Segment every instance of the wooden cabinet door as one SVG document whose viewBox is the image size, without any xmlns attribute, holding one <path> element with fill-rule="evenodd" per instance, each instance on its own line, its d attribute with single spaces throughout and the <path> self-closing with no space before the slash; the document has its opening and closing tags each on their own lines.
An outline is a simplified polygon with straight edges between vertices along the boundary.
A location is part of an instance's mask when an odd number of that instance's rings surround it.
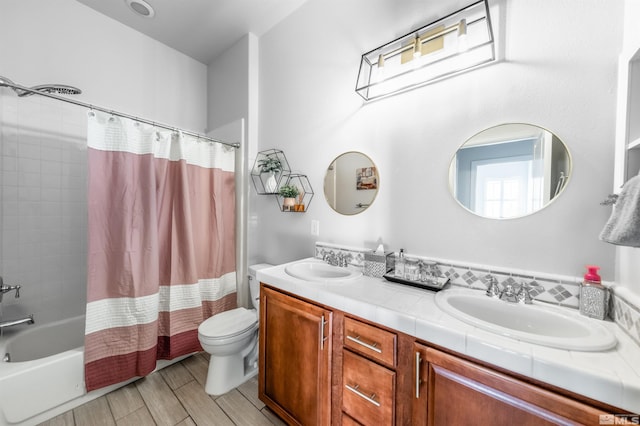
<svg viewBox="0 0 640 426">
<path fill-rule="evenodd" d="M 416 353 L 426 356 L 426 363 L 421 364 L 428 369 L 425 376 L 424 367 L 420 373 L 425 385 L 418 388 L 423 392 L 415 401 L 414 413 L 418 412 L 415 424 L 424 424 L 425 417 L 419 415 L 421 410 L 426 414 L 426 425 L 467 425 L 471 424 L 512 425 L 591 425 L 599 423 L 599 416 L 605 413 L 590 406 L 453 356 L 421 345 L 416 345 Z"/>
<path fill-rule="evenodd" d="M 262 286 L 261 291 L 260 316 L 259 394 L 261 400 L 289 424 L 314 425 L 329 425 L 331 420 L 331 346 L 332 312 Z"/>
</svg>

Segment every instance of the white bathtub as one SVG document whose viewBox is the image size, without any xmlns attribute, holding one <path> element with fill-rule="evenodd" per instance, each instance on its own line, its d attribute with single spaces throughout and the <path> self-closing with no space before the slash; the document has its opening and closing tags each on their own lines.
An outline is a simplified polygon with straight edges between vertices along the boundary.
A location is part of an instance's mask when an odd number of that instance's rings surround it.
<svg viewBox="0 0 640 426">
<path fill-rule="evenodd" d="M 134 379 L 91 392 L 87 394 L 85 390 L 83 353 L 85 316 L 79 316 L 50 324 L 23 326 L 17 333 L 10 329 L 5 337 L 0 339 L 0 360 L 9 352 L 12 362 L 0 362 L 0 426 L 28 426 L 35 425 L 105 394 L 129 383 Z M 171 361 L 158 361 L 158 369 L 166 366 L 185 358 L 185 356 Z"/>
</svg>

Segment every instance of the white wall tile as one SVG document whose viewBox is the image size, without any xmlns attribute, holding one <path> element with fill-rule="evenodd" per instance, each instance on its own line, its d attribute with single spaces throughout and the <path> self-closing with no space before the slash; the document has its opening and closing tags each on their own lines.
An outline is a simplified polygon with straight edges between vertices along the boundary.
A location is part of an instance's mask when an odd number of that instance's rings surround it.
<svg viewBox="0 0 640 426">
<path fill-rule="evenodd" d="M 67 128 L 76 131 L 74 135 L 65 134 L 61 129 L 66 109 L 58 103 L 41 103 L 33 98 L 17 108 L 11 123 L 7 122 L 7 110 L 12 116 L 12 110 L 4 107 L 0 117 L 2 164 L 2 202 L 0 211 L 2 246 L 0 261 L 0 273 L 7 283 L 22 285 L 21 299 L 6 298 L 2 305 L 12 306 L 8 313 L 34 313 L 38 322 L 54 320 L 83 313 L 86 300 L 86 150 L 82 144 L 86 133 L 86 125 L 67 124 Z M 75 110 L 85 124 L 85 115 Z M 67 122 L 74 122 L 67 117 Z"/>
</svg>

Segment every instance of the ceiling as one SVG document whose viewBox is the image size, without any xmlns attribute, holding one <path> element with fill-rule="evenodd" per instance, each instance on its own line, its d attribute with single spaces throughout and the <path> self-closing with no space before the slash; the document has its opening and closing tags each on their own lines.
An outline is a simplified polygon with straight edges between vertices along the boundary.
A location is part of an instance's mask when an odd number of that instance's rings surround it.
<svg viewBox="0 0 640 426">
<path fill-rule="evenodd" d="M 259 36 L 266 32 L 304 3 L 307 0 L 143 0 L 155 10 L 154 17 L 144 17 L 132 11 L 126 0 L 76 0 L 81 3 L 138 31 L 147 35 L 205 64 L 209 64 L 218 55 L 234 44 L 249 32 Z"/>
</svg>

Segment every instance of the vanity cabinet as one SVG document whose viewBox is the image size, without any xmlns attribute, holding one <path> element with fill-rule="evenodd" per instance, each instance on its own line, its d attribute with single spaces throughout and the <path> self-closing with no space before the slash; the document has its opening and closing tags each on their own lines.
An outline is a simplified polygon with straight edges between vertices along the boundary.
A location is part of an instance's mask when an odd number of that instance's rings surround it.
<svg viewBox="0 0 640 426">
<path fill-rule="evenodd" d="M 414 337 L 331 308 L 319 305 L 261 284 L 260 315 L 259 398 L 289 425 L 429 425 L 440 426 L 477 424 L 506 425 L 542 425 L 546 424 L 587 425 L 598 424 L 602 414 L 623 412 L 618 409 L 519 375 L 506 372 L 483 363 L 418 340 Z"/>
<path fill-rule="evenodd" d="M 413 425 L 456 425 L 479 424 L 504 425 L 532 425 L 581 424 L 588 425 L 599 424 L 600 415 L 607 413 L 591 406 L 482 366 L 421 344 L 415 343 L 415 366 L 414 370 L 415 390 L 413 397 Z"/>
<path fill-rule="evenodd" d="M 260 331 L 259 342 L 260 346 L 259 367 L 259 398 L 271 409 L 289 424 L 312 425 L 329 425 L 331 421 L 331 396 L 332 328 L 333 312 L 316 305 L 295 298 L 261 285 L 260 308 Z"/>
</svg>

